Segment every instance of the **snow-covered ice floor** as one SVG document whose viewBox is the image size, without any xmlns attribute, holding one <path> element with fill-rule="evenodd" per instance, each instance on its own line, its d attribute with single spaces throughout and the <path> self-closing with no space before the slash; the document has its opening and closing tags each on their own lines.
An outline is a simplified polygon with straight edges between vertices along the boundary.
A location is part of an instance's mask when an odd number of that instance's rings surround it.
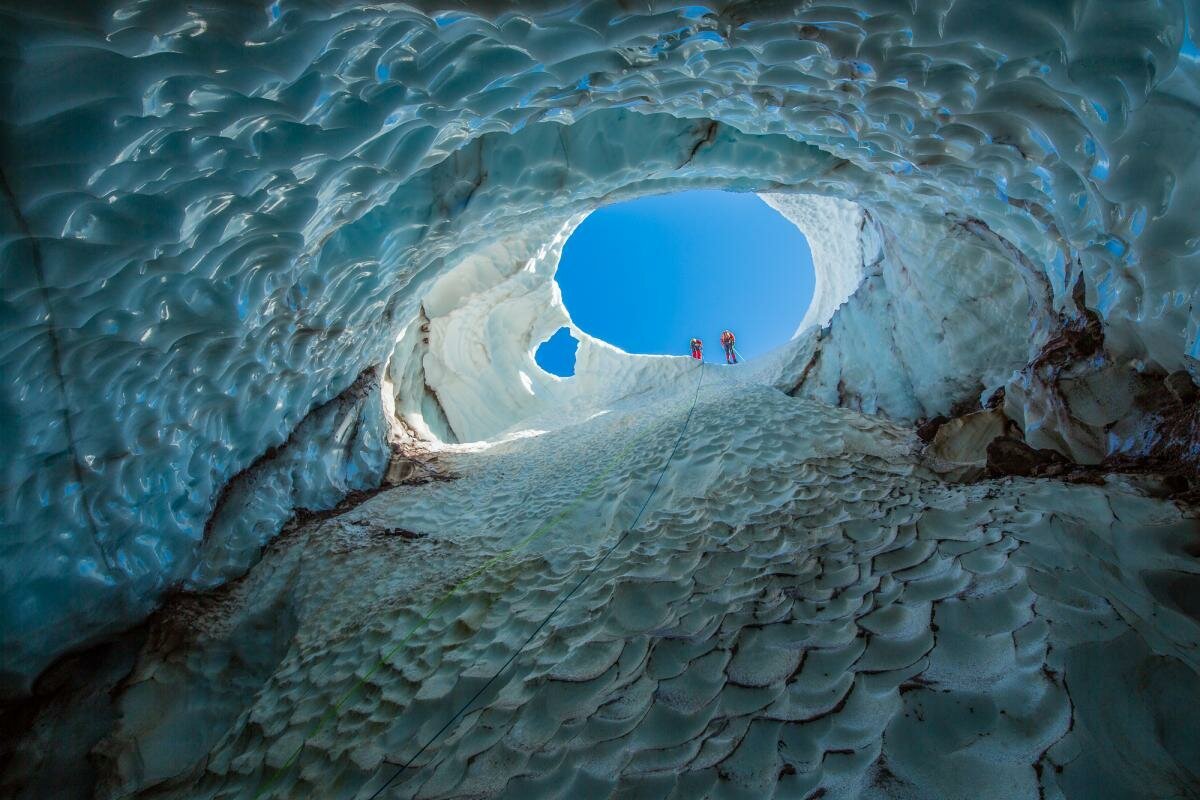
<svg viewBox="0 0 1200 800">
<path fill-rule="evenodd" d="M 1197 787 L 1200 689 L 1192 679 L 1200 633 L 1185 607 L 1200 579 L 1185 549 L 1197 522 L 1113 479 L 1104 487 L 1028 479 L 950 485 L 919 462 L 910 430 L 753 384 L 747 371 L 708 365 L 688 432 L 640 526 L 465 713 L 388 786 L 385 797 L 645 798 L 979 798 L 1187 796 Z M 536 419 L 492 444 L 450 446 L 438 458 L 457 480 L 394 488 L 339 516 L 314 523 L 278 539 L 245 578 L 160 620 L 120 698 L 123 719 L 99 749 L 103 797 L 368 798 L 479 690 L 629 523 L 656 479 L 694 396 L 694 371 L 668 386 L 540 433 Z M 438 604 L 460 578 L 566 510 L 560 523 Z M 610 476 L 588 495 L 597 474 Z"/>
</svg>

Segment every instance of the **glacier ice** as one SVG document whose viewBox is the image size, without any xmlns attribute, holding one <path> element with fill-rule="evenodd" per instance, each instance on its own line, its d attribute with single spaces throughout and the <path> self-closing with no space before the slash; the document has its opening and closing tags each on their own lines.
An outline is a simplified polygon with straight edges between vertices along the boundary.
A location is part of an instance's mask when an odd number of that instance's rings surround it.
<svg viewBox="0 0 1200 800">
<path fill-rule="evenodd" d="M 653 533 L 550 632 L 523 675 L 397 787 L 403 796 L 563 792 L 871 796 L 1170 796 L 1197 782 L 1196 732 L 1177 710 L 1196 700 L 1195 495 L 1200 452 L 1195 384 L 1200 382 L 1200 72 L 1195 2 L 749 2 L 689 5 L 562 0 L 390 3 L 61 2 L 0 6 L 6 92 L 0 101 L 3 430 L 0 693 L 32 716 L 0 785 L 17 795 L 48 796 L 56 780 L 105 792 L 237 797 L 275 768 L 310 719 L 451 575 L 513 541 L 589 482 L 587 468 L 635 432 L 671 430 L 695 372 L 687 359 L 630 355 L 575 328 L 552 280 L 563 241 L 592 209 L 645 194 L 704 188 L 757 192 L 807 234 L 818 274 L 817 295 L 793 341 L 733 374 L 715 371 L 685 453 L 644 530 Z M 369 689 L 278 785 L 278 797 L 369 789 L 405 731 L 429 728 L 511 638 L 563 580 L 627 520 L 661 453 L 647 444 L 587 508 L 587 520 L 465 597 Z M 1012 452 L 1057 465 L 1055 475 L 964 484 L 949 478 L 980 469 L 998 430 Z M 547 376 L 532 359 L 537 344 L 563 326 L 580 342 L 573 378 Z M 953 416 L 923 454 L 911 429 Z M 802 651 L 835 671 L 826 683 L 791 662 Z M 955 706 L 978 701 L 978 720 L 965 720 Z M 64 729 L 76 749 L 50 753 Z M 96 674 L 65 677 L 82 658 Z"/>
</svg>

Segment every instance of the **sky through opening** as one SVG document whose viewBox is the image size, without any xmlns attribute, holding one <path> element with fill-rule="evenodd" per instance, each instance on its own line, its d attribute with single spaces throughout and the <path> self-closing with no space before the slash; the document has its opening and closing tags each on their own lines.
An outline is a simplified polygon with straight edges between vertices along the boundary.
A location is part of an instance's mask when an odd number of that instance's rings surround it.
<svg viewBox="0 0 1200 800">
<path fill-rule="evenodd" d="M 557 276 L 567 308 L 579 329 L 632 353 L 687 355 L 691 336 L 703 339 L 705 361 L 725 361 L 718 339 L 722 329 L 729 328 L 737 335 L 737 350 L 747 360 L 783 344 L 792 336 L 811 302 L 814 277 L 808 243 L 797 228 L 754 194 L 712 190 L 646 197 L 598 209 L 582 222 L 565 245 Z M 553 374 L 573 375 L 574 347 L 544 347 L 538 355 L 538 363 Z"/>
</svg>

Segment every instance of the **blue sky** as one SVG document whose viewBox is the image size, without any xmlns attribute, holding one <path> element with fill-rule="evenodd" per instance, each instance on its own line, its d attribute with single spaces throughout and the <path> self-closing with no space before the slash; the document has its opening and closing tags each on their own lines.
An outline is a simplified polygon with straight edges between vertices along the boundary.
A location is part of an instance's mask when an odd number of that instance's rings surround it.
<svg viewBox="0 0 1200 800">
<path fill-rule="evenodd" d="M 581 330 L 633 353 L 687 355 L 691 336 L 703 339 L 706 361 L 724 361 L 718 335 L 727 326 L 737 335 L 737 351 L 748 360 L 789 340 L 807 310 L 813 292 L 813 272 L 808 244 L 796 228 L 754 194 L 713 191 L 694 191 L 644 198 L 601 208 L 584 220 L 565 245 L 557 275 L 566 307 Z M 538 353 L 538 362 L 554 374 L 569 374 L 574 355 L 574 339 L 557 336 Z"/>
</svg>

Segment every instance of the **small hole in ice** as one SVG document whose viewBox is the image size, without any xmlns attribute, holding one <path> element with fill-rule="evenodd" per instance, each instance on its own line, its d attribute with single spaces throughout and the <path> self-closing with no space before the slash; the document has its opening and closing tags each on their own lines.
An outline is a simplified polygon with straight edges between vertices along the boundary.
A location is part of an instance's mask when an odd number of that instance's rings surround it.
<svg viewBox="0 0 1200 800">
<path fill-rule="evenodd" d="M 578 342 L 571 334 L 568 328 L 562 327 L 553 336 L 541 343 L 535 354 L 535 362 L 546 372 L 561 377 L 572 377 L 575 372 L 575 362 Z"/>
</svg>

